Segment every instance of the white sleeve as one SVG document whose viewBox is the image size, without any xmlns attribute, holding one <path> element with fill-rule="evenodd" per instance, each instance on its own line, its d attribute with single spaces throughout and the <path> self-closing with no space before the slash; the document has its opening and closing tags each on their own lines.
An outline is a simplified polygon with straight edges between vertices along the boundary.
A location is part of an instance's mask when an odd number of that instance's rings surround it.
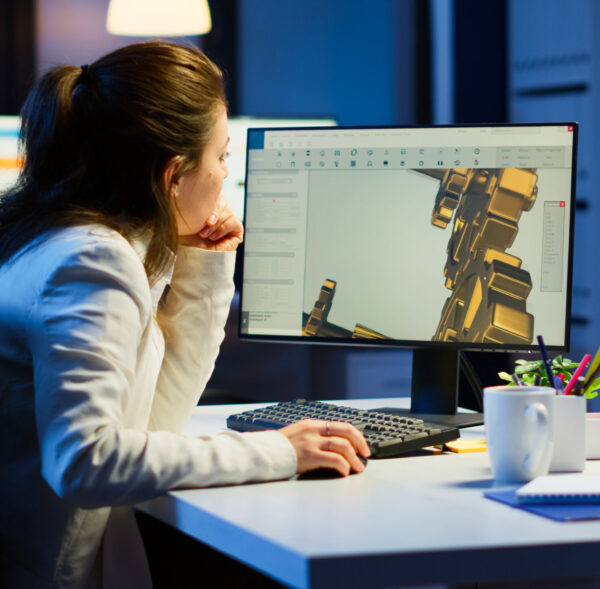
<svg viewBox="0 0 600 589">
<path fill-rule="evenodd" d="M 123 409 L 133 388 L 139 343 L 151 320 L 151 302 L 143 268 L 129 245 L 106 241 L 87 245 L 66 256 L 56 268 L 50 270 L 44 289 L 29 315 L 28 336 L 33 361 L 36 421 L 42 461 L 42 475 L 57 494 L 83 507 L 129 504 L 149 499 L 173 488 L 291 477 L 296 468 L 295 454 L 288 440 L 276 431 L 245 435 L 231 433 L 205 438 L 195 438 L 167 432 L 145 432 L 127 428 L 123 423 Z"/>
<path fill-rule="evenodd" d="M 162 430 L 180 433 L 188 421 L 213 371 L 216 359 L 225 334 L 224 330 L 234 290 L 233 277 L 236 252 L 220 252 L 180 246 L 169 292 L 162 312 L 166 318 L 168 332 L 165 354 L 152 407 L 150 426 L 152 430 Z M 297 456 L 288 439 L 276 432 L 245 434 L 227 432 L 217 436 L 196 438 L 203 441 L 203 458 L 195 456 L 195 465 L 190 465 L 190 476 L 183 482 L 182 486 L 194 486 L 226 482 L 240 482 L 244 480 L 265 480 L 291 477 L 297 470 Z"/>
<path fill-rule="evenodd" d="M 169 293 L 161 312 L 166 319 L 167 330 L 165 354 L 159 377 L 150 420 L 150 429 L 181 432 L 189 419 L 213 371 L 216 359 L 225 334 L 224 330 L 234 290 L 233 275 L 235 260 L 235 252 L 208 251 L 192 247 L 179 247 Z"/>
</svg>

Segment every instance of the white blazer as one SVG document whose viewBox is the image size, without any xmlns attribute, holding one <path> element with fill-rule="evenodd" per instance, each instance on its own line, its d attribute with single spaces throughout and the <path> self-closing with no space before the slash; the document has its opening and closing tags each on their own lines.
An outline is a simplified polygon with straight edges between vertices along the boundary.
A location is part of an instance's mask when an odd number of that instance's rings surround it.
<svg viewBox="0 0 600 589">
<path fill-rule="evenodd" d="M 231 432 L 209 437 L 193 437 L 180 434 L 213 371 L 233 291 L 234 252 L 213 252 L 181 246 L 171 268 L 150 288 L 142 263 L 145 250 L 143 243 L 131 244 L 117 233 L 97 225 L 55 230 L 0 267 L 0 587 L 144 587 L 150 585 L 147 564 L 131 506 L 172 489 L 287 478 L 297 471 L 296 455 L 289 441 L 277 431 L 243 434 Z M 155 319 L 157 304 L 168 281 L 172 284 L 163 310 L 168 326 L 167 345 Z"/>
</svg>

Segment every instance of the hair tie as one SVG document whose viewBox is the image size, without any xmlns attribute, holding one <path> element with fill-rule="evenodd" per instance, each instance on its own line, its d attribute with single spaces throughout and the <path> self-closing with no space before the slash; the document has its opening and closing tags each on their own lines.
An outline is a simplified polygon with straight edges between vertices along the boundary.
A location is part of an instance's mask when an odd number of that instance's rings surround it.
<svg viewBox="0 0 600 589">
<path fill-rule="evenodd" d="M 89 64 L 85 64 L 80 66 L 81 68 L 81 72 L 77 82 L 85 84 L 91 82 L 92 78 L 92 74 L 91 73 Z"/>
</svg>

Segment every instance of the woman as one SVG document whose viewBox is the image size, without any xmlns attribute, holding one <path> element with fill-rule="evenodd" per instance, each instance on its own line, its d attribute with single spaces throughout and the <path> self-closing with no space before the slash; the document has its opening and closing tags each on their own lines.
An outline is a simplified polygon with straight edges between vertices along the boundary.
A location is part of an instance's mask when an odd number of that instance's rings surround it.
<svg viewBox="0 0 600 589">
<path fill-rule="evenodd" d="M 0 442 L 3 479 L 0 494 L 0 585 L 25 587 L 138 586 L 149 584 L 147 565 L 130 505 L 176 488 L 279 479 L 319 467 L 335 468 L 342 474 L 364 469 L 356 454 L 369 455 L 363 436 L 349 424 L 303 421 L 278 431 L 194 438 L 180 434 L 213 369 L 231 299 L 235 250 L 244 233 L 221 194 L 227 144 L 226 100 L 220 71 L 199 50 L 164 42 L 146 42 L 119 49 L 89 65 L 56 67 L 41 78 L 28 97 L 22 113 L 22 138 L 26 159 L 18 185 L 0 201 Z"/>
</svg>

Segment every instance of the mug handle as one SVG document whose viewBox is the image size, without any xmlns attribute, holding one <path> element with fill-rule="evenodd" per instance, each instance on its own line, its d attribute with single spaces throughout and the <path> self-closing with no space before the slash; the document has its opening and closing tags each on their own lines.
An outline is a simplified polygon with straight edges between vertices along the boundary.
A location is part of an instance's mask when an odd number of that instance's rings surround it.
<svg viewBox="0 0 600 589">
<path fill-rule="evenodd" d="M 535 403 L 528 406 L 525 411 L 525 418 L 526 422 L 531 424 L 535 423 L 536 428 L 535 435 L 532 447 L 524 461 L 523 468 L 525 473 L 528 478 L 533 478 L 538 469 L 539 463 L 545 451 L 549 440 L 549 429 L 548 412 L 546 406 L 541 403 Z"/>
</svg>

